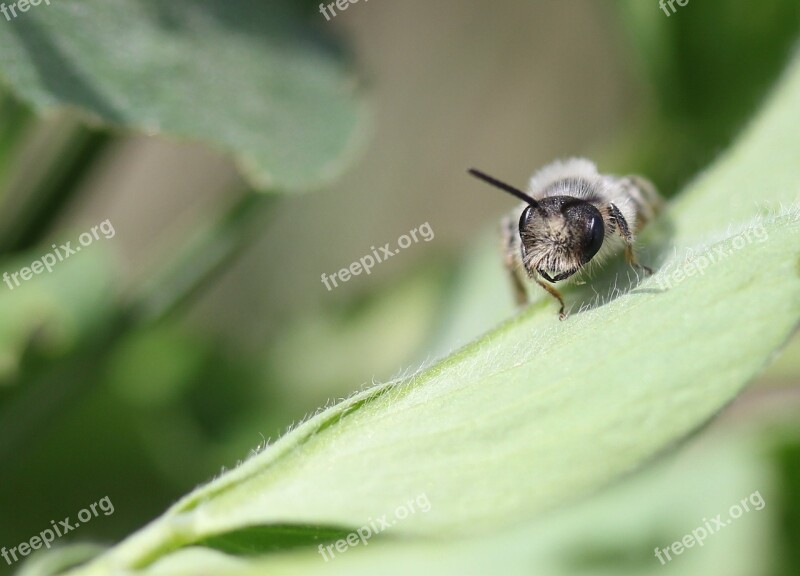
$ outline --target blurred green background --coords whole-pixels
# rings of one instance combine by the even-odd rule
[[[39,119],[7,89],[0,98],[0,239],[4,271],[14,271],[107,218],[117,234],[14,291],[0,287],[0,545],[13,546],[107,495],[116,511],[83,526],[68,539],[113,542],[146,523],[181,496],[326,403],[454,349],[513,312],[497,254],[485,248],[509,202],[500,194],[475,194],[464,171],[473,164],[518,185],[552,158],[583,154],[597,161],[602,171],[646,173],[670,197],[726,147],[754,113],[792,54],[800,28],[800,5],[794,0],[691,2],[667,18],[655,1],[436,1],[358,3],[328,24],[309,1],[307,20],[344,40],[358,70],[372,111],[372,134],[358,162],[340,180],[323,190],[253,209],[247,225],[253,232],[178,305],[153,320],[131,323],[119,319],[130,294],[158,279],[159,268],[216,223],[232,200],[252,193],[229,159],[200,144],[87,127],[68,111]],[[800,574],[800,342],[795,340],[758,382],[690,447],[696,453],[738,451],[727,477],[694,466],[679,476],[687,503],[732,485],[764,494],[767,519],[734,529],[761,534],[764,541],[725,539],[708,544],[744,559],[731,573]],[[643,542],[621,546],[584,539],[562,554],[572,573],[644,573],[662,568],[652,557],[652,542],[665,547],[700,523],[704,514],[688,504],[666,516],[637,517],[635,499],[616,504],[616,514],[631,519]],[[329,292],[319,280],[423,223],[429,221],[436,237]],[[653,482],[641,488],[641,501],[664,500],[672,487]],[[689,561],[669,568],[693,574],[709,567]]]

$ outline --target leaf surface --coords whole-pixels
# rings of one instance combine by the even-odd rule
[[[226,0],[79,0],[36,5],[9,21],[0,18],[0,77],[40,114],[64,107],[75,108],[96,122],[141,132],[203,142],[233,157],[254,187],[263,190],[298,191],[330,181],[354,154],[364,132],[363,111],[354,77],[337,49],[306,21],[294,2],[284,1]]]

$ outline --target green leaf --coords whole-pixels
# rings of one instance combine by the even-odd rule
[[[357,148],[364,131],[356,83],[338,51],[313,31],[293,2],[202,0],[84,0],[36,5],[9,22],[0,18],[0,77],[39,113],[49,113],[58,108],[76,108],[97,123],[203,142],[232,156],[256,189],[295,191],[317,186],[336,176]]]
[[[548,510],[576,500],[634,470],[700,428],[732,400],[794,331],[800,318],[800,210],[780,210],[797,199],[800,188],[800,64],[798,60],[759,119],[743,135],[739,143],[684,192],[644,243],[659,247],[657,274],[621,294],[612,278],[608,302],[570,292],[576,313],[560,323],[553,301],[543,298],[509,321],[431,367],[398,381],[379,385],[309,419],[259,455],[181,500],[160,518],[75,574],[102,574],[159,563],[163,574],[182,573],[179,548],[223,537],[228,551],[237,532],[250,539],[254,527],[280,526],[358,528],[423,496],[430,504],[428,512],[411,514],[388,530],[385,538],[477,535],[524,523]]]
[[[702,547],[696,545],[679,557],[673,555],[667,569],[682,576],[701,576],[718,573],[721,566],[733,576],[758,574],[775,559],[777,526],[787,501],[794,502],[793,486],[777,487],[780,476],[764,455],[763,429],[741,431],[737,422],[737,429],[724,428],[694,444],[691,450],[674,452],[654,465],[577,504],[533,520],[521,526],[476,538],[426,540],[389,538],[380,543],[372,539],[341,552],[334,550],[335,558],[326,562],[317,547],[245,560],[213,550],[192,547],[175,553],[143,570],[147,576],[191,576],[198,573],[240,576],[267,574],[381,575],[436,574],[440,576],[475,574],[573,576],[640,575],[659,574],[666,570],[654,554],[655,547],[665,548],[717,515],[726,518],[730,507],[747,498],[750,508],[721,532],[708,534]]]
[[[55,356],[71,348],[83,337],[88,335],[110,316],[114,302],[111,257],[106,249],[97,244],[72,257],[68,265],[56,263],[49,273],[45,270],[26,281],[19,275],[21,269],[29,267],[48,253],[49,247],[41,247],[3,261],[0,273],[8,273],[8,281],[0,281],[0,383],[4,383],[17,375],[21,356],[33,341],[38,352],[46,356]],[[14,273],[20,285],[15,284]]]

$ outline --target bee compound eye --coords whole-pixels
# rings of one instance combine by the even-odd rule
[[[602,216],[598,213],[589,216],[586,222],[586,229],[584,255],[584,263],[588,262],[600,249],[603,243],[605,234],[605,228]]]
[[[519,230],[521,236],[529,226],[533,218],[533,206],[528,205],[524,210],[521,215],[519,222]]]

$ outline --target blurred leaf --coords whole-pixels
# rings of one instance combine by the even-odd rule
[[[340,53],[304,23],[301,12],[291,1],[209,0],[81,0],[38,6],[10,21],[0,21],[0,76],[39,113],[49,113],[55,108],[76,107],[94,121],[137,131],[202,141],[233,156],[254,187],[263,190],[296,191],[319,185],[335,176],[354,152],[364,129],[356,84]]]
[[[446,536],[481,534],[526,521],[550,508],[575,500],[633,470],[704,425],[728,404],[793,332],[800,317],[800,211],[778,212],[778,204],[795,202],[800,191],[800,107],[800,59],[763,113],[737,146],[698,179],[670,209],[664,220],[674,221],[674,245],[661,251],[667,258],[655,276],[602,305],[587,300],[581,312],[559,323],[553,303],[546,299],[427,370],[400,381],[377,386],[309,419],[258,456],[184,498],[157,520],[75,574],[106,574],[118,570],[145,567],[180,548],[224,535],[229,550],[233,534],[259,526],[360,527],[424,493],[431,510],[410,516],[392,528],[392,536]],[[755,189],[761,201],[775,203],[771,212],[762,216],[752,202]],[[717,255],[704,271],[697,272],[697,259]]]
[[[12,276],[52,250],[48,247],[41,247],[3,261],[0,273],[8,272],[8,281],[0,282],[0,382],[6,381],[16,374],[23,353],[32,345],[41,355],[52,356],[63,353],[106,318],[112,309],[115,297],[112,287],[112,268],[109,255],[100,244],[71,257],[69,264],[56,263],[49,274],[46,269],[26,282],[19,275],[20,283],[17,287]]]

